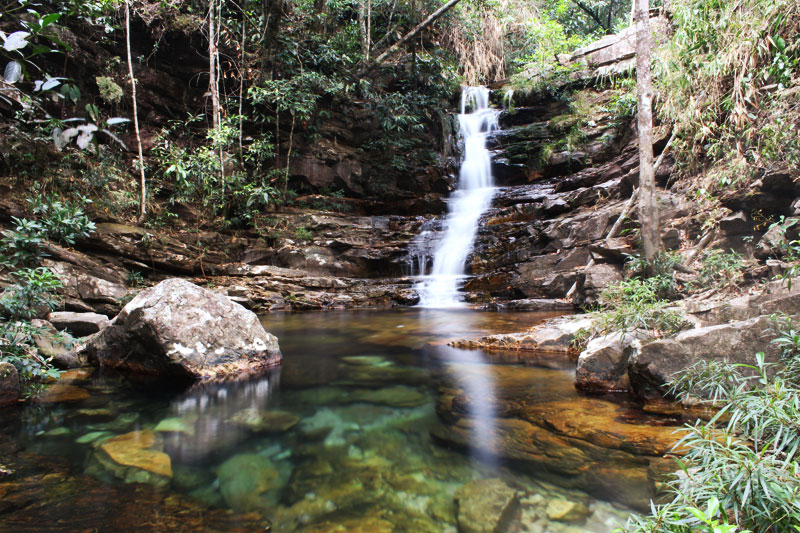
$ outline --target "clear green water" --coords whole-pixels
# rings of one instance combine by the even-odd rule
[[[270,524],[273,531],[369,531],[450,532],[463,531],[479,531],[483,520],[501,519],[510,532],[608,531],[625,519],[627,508],[598,500],[581,490],[580,473],[599,462],[633,461],[632,473],[646,475],[647,464],[615,450],[598,458],[594,447],[576,459],[563,438],[556,453],[551,442],[540,444],[558,462],[569,456],[569,467],[551,469],[546,462],[508,461],[497,420],[508,415],[508,405],[584,401],[572,388],[571,363],[548,360],[548,368],[485,363],[488,355],[444,347],[443,339],[523,329],[544,318],[542,314],[409,310],[268,315],[262,322],[279,338],[285,360],[281,368],[261,378],[239,383],[200,385],[186,391],[174,391],[162,384],[133,382],[119,376],[71,372],[64,395],[0,415],[4,430],[0,443],[0,462],[16,472],[0,480],[0,531],[115,531],[128,526],[133,530],[239,531],[262,530]],[[465,432],[467,443],[442,437],[441,422],[449,419],[441,401],[455,390],[471,425]],[[622,404],[619,417],[657,426],[664,421],[644,417],[631,406]],[[501,518],[502,507],[492,517],[491,501],[507,502],[511,491],[515,502]],[[558,517],[558,505],[577,507],[576,517]],[[603,498],[615,500],[611,490]]]

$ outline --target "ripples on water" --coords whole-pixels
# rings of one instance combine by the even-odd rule
[[[522,376],[527,403],[578,400],[569,370],[484,364],[484,354],[444,347],[443,339],[522,329],[541,319],[543,315],[420,310],[392,312],[338,312],[265,316],[265,327],[279,337],[285,365],[266,376],[237,383],[198,385],[187,391],[173,391],[154,383],[134,383],[119,377],[72,371],[69,385],[58,385],[50,403],[31,404],[16,415],[2,414],[8,429],[0,453],[8,453],[18,474],[0,483],[0,497],[12,503],[0,504],[0,530],[50,531],[57,524],[69,531],[79,526],[109,531],[119,526],[100,509],[115,508],[118,516],[137,515],[140,504],[163,518],[151,528],[171,528],[170,513],[187,518],[176,530],[249,530],[268,518],[274,531],[405,531],[457,532],[460,512],[463,530],[480,526],[456,501],[487,504],[507,490],[516,491],[521,503],[511,517],[511,531],[609,531],[627,513],[575,489],[556,488],[557,476],[541,480],[498,458],[498,416],[507,416],[508,406],[497,400],[511,384],[498,391],[497,375]],[[443,401],[452,395],[452,408],[470,423],[462,428],[469,445],[442,436]],[[548,520],[554,501],[587,505],[572,523]],[[214,508],[234,510],[245,515],[214,514]],[[58,476],[56,485],[43,481],[48,474]]]

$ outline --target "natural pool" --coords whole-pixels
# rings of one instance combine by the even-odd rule
[[[609,531],[630,512],[618,502],[646,503],[655,458],[672,439],[673,420],[645,416],[631,403],[583,397],[572,388],[572,364],[559,358],[543,358],[540,365],[500,363],[495,356],[446,347],[445,339],[523,329],[548,316],[529,313],[488,313],[464,310],[442,311],[408,309],[400,311],[362,311],[267,315],[264,326],[279,337],[285,359],[283,366],[266,376],[239,383],[200,385],[185,392],[90,371],[72,371],[40,401],[17,411],[0,412],[0,467],[14,473],[0,476],[0,531],[118,531],[122,530],[185,531],[384,531],[434,532],[487,531],[497,525],[518,532]]]

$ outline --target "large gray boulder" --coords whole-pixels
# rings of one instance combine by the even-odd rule
[[[637,330],[623,333],[617,332],[592,339],[578,357],[575,381],[576,388],[594,392],[614,392],[627,391],[631,388],[628,376],[628,360],[635,342],[649,337],[647,332]]]
[[[165,377],[174,377],[192,380],[221,378],[241,374],[254,374],[281,363],[281,357],[277,338],[265,331],[256,315],[223,295],[212,292],[181,279],[168,279],[142,292],[124,307],[111,324],[88,342],[85,352],[89,361],[94,364],[130,372]]]
[[[671,337],[651,342],[635,342],[629,359],[628,374],[633,391],[639,396],[645,399],[659,399],[667,392],[669,382],[682,372],[700,361],[718,360],[732,363],[754,365],[756,352],[765,352],[768,361],[776,361],[778,357],[778,347],[770,342],[775,336],[773,322],[766,315],[747,320],[687,330]],[[741,372],[748,375],[748,370],[744,367]]]

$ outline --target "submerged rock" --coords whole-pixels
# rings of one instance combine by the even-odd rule
[[[95,364],[135,373],[192,380],[232,376],[244,373],[256,373],[282,362],[276,337],[266,332],[255,314],[232,302],[224,296],[207,290],[180,279],[169,279],[141,293],[123,308],[112,324],[89,342],[86,349],[89,361]]]
[[[279,475],[278,471],[267,457],[256,454],[249,453],[234,456],[223,463],[218,470],[219,487],[227,505],[236,511],[243,512],[254,511],[264,507],[268,504],[269,500],[266,493],[276,488]]]
[[[160,443],[153,431],[135,431],[105,440],[100,442],[94,457],[106,470],[127,483],[145,483],[161,486],[168,485],[173,475],[170,457],[160,449]]]
[[[37,401],[44,403],[60,403],[79,402],[88,399],[90,396],[89,392],[82,388],[72,385],[61,383],[57,383],[50,386],[44,393],[37,397]]]
[[[245,409],[237,413],[231,418],[231,422],[243,426],[251,431],[258,433],[282,433],[297,425],[300,420],[298,416],[288,412],[275,410],[269,411],[260,411],[257,409]]]
[[[590,512],[587,506],[582,503],[558,498],[550,501],[546,508],[546,514],[550,520],[565,522],[579,522],[583,521],[589,516]]]
[[[499,479],[473,480],[466,484],[456,492],[456,498],[458,505],[458,525],[460,533],[492,533],[507,531],[519,505],[519,498],[518,491]]]

